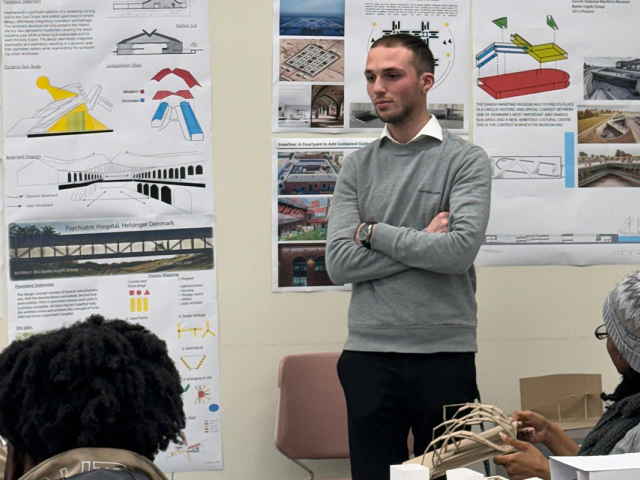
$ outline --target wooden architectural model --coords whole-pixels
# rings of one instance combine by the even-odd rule
[[[502,411],[494,406],[470,403],[462,405],[451,420],[446,421],[439,425],[436,429],[446,429],[444,433],[429,444],[424,455],[418,456],[404,463],[416,463],[428,467],[430,471],[430,478],[441,476],[449,469],[462,468],[492,458],[497,455],[516,452],[514,448],[501,441],[500,432],[513,438],[517,438],[517,427],[515,422],[511,422]],[[481,433],[475,433],[471,431],[472,427],[481,425],[486,421],[496,426]]]

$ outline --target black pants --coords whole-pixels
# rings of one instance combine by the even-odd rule
[[[477,396],[475,361],[475,353],[409,354],[343,351],[338,363],[338,374],[346,396],[352,480],[390,480],[389,465],[400,464],[408,459],[407,437],[411,427],[415,439],[414,448],[416,455],[422,455],[432,439],[434,427],[443,422],[443,406],[474,401]],[[455,413],[455,409],[446,409],[448,419]]]

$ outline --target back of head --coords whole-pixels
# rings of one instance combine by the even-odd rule
[[[404,34],[395,34],[381,37],[371,45],[371,49],[376,48],[393,48],[400,47],[408,49],[413,53],[412,62],[418,76],[424,73],[434,73],[434,58],[432,53],[426,43],[420,38],[412,35]]]
[[[633,370],[640,373],[640,272],[635,272],[626,276],[610,293],[603,307],[603,317],[607,333],[621,355]]]
[[[105,447],[129,450],[153,460],[157,451],[166,449],[170,441],[178,441],[185,424],[179,375],[163,341],[143,327],[120,320],[105,320],[102,316],[95,315],[67,327],[13,342],[0,355],[0,435],[36,463],[68,450],[83,447]]]

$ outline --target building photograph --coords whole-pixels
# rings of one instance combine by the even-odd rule
[[[604,57],[585,57],[583,68],[584,100],[640,100],[640,59],[634,58]]]
[[[325,252],[326,248],[324,244],[290,245],[282,244],[278,246],[278,287],[297,287],[328,286],[335,285],[331,281],[327,272],[326,267]]]
[[[326,241],[329,213],[331,206],[331,197],[278,197],[278,240],[282,242],[315,241]]]
[[[330,152],[292,152],[279,155],[278,162],[278,194],[286,195],[329,194],[333,192],[344,157],[343,152],[337,151]]]

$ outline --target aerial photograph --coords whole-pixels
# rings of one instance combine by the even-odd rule
[[[345,0],[280,0],[280,35],[295,36],[344,36]]]

